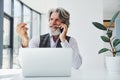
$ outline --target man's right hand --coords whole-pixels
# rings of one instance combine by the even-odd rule
[[[28,46],[29,42],[29,39],[27,31],[29,29],[25,26],[28,24],[24,23],[21,23],[17,25],[16,30],[19,36],[22,40],[22,47],[24,47],[24,48]]]

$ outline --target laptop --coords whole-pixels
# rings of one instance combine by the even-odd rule
[[[23,74],[24,77],[33,77],[46,76],[50,77],[48,76],[57,76],[55,77],[63,76],[65,77],[66,75],[66,77],[71,75],[72,61],[72,49],[70,48],[20,48],[19,51],[19,53],[21,61],[20,63],[21,63]]]

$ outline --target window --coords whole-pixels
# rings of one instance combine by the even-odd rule
[[[4,0],[4,12],[8,14],[9,15],[11,15],[11,6],[12,0]]]
[[[0,70],[2,67],[3,55],[2,51],[3,53],[3,12],[4,12],[3,8],[3,4],[4,4],[3,0],[0,0],[0,27],[1,25],[0,32],[0,38],[1,36],[0,41]]]
[[[16,33],[16,28],[17,24],[19,24],[22,20],[21,16],[22,14],[22,10],[21,6],[22,6],[20,2],[16,0],[14,0],[14,44],[13,42],[14,46],[13,57],[13,68],[20,68],[18,58],[19,53],[18,55],[18,53],[21,43],[20,44],[21,41],[19,37],[18,36],[17,31]]]
[[[7,46],[8,45],[10,45],[10,40],[9,42],[10,38],[10,20],[6,18],[4,18],[4,24],[3,33],[3,37],[4,41],[3,39],[3,44]]]
[[[3,49],[3,53],[2,68],[20,68],[18,57],[19,53],[19,49],[21,46],[21,40],[18,35],[16,31],[16,25],[22,22],[28,23],[27,24],[28,29],[29,27],[28,34],[31,40],[32,36],[36,35],[40,35],[40,18],[41,14],[38,12],[29,7],[19,0],[4,0],[4,19],[3,34],[3,44],[4,48]]]
[[[11,26],[12,21],[12,17],[11,17],[6,14],[4,14],[4,19],[3,32],[3,63],[2,67],[5,68],[11,68],[12,67],[11,63],[12,65],[12,59],[13,61],[12,56],[12,51],[13,49],[12,44],[13,46],[12,41],[13,41],[11,36],[12,34],[12,24]]]
[[[28,27],[28,35],[30,39],[32,37],[31,32],[32,34],[31,23],[31,13],[30,9],[25,6],[24,5],[23,10],[24,8],[23,13],[24,11],[23,16],[23,22],[27,23],[27,26],[25,27]]]
[[[39,35],[40,35],[40,15],[33,11],[33,15],[32,22],[33,23],[32,27],[33,33],[32,31],[32,36]]]
[[[3,27],[4,25],[3,30],[3,43],[4,47],[3,52],[3,66],[1,67],[5,68],[9,68],[10,64],[9,59],[10,55],[9,57],[10,53],[10,48],[9,50],[10,42],[10,20],[6,18],[4,18],[4,23]]]

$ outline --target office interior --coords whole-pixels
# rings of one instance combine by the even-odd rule
[[[110,20],[114,13],[120,9],[120,4],[119,0],[94,0],[90,1],[86,0],[39,0],[0,0],[0,37],[1,35],[0,42],[0,68],[5,69],[21,69],[18,58],[19,53],[19,49],[21,46],[21,40],[17,34],[16,31],[16,25],[22,22],[26,22],[29,29],[28,32],[30,39],[35,36],[43,34],[48,32],[49,31],[48,24],[48,18],[47,13],[50,8],[61,7],[62,7],[69,11],[71,15],[70,22],[70,27],[68,33],[68,35],[73,36],[77,41],[79,48],[81,56],[82,54],[83,63],[81,67],[81,69],[93,69],[104,68],[104,54],[100,55],[97,52],[100,48],[108,45],[104,45],[102,41],[101,41],[99,37],[105,33],[102,31],[100,31],[93,27],[93,25],[91,24],[93,21],[97,21],[103,23]],[[114,35],[116,35],[116,28],[115,24],[112,29],[114,30]],[[112,6],[112,7],[109,6],[113,5]]]

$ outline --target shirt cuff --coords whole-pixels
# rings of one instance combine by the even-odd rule
[[[61,42],[61,46],[64,48],[70,48],[70,46],[67,40],[64,41],[66,42]]]

